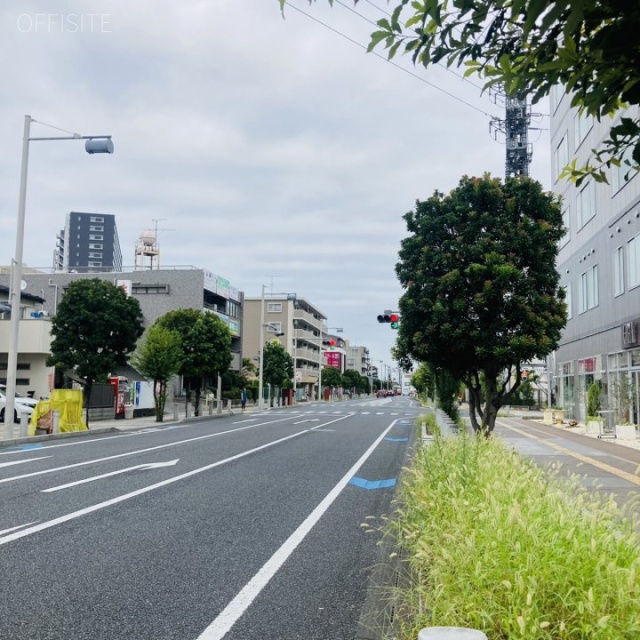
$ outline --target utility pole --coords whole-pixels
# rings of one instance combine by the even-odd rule
[[[531,123],[532,114],[525,95],[519,94],[508,96],[499,91],[495,96],[505,101],[505,116],[504,121],[493,117],[490,123],[490,130],[496,140],[499,133],[504,135],[506,147],[505,168],[505,178],[525,176],[529,177],[529,168],[532,158],[532,146],[528,141],[528,133]]]

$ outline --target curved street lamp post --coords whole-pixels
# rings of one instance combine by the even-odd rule
[[[7,369],[5,410],[4,421],[5,425],[12,425],[14,417],[17,374],[18,344],[21,301],[21,289],[25,215],[27,179],[29,152],[29,142],[34,141],[85,140],[85,149],[88,154],[103,153],[113,154],[113,144],[109,135],[84,136],[74,133],[70,136],[44,137],[30,137],[31,122],[39,122],[25,114],[22,153],[15,254],[12,265],[10,295],[11,314]],[[6,426],[5,431],[8,438],[11,426]]]

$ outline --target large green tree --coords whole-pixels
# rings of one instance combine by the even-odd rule
[[[77,280],[71,283],[59,305],[51,324],[52,343],[47,365],[63,369],[71,369],[85,381],[83,394],[86,414],[85,422],[89,425],[89,403],[93,382],[103,380],[119,366],[126,364],[143,332],[143,317],[138,300],[128,296],[123,290],[109,282],[94,278]]]
[[[274,388],[280,389],[286,386],[293,379],[294,373],[294,364],[293,359],[280,342],[276,338],[274,340],[265,344],[263,355],[263,382],[270,385]],[[270,401],[273,403],[273,394]]]
[[[186,403],[190,400],[191,391],[195,392],[195,415],[199,415],[200,401],[203,388],[215,382],[218,376],[227,370],[232,360],[230,332],[226,324],[214,314],[192,309],[178,309],[165,314],[156,321],[160,326],[176,332],[180,335],[182,354],[181,366],[178,372],[183,378],[187,392]]]
[[[133,366],[145,376],[152,379],[154,383],[154,397],[156,422],[163,422],[167,391],[167,385],[172,376],[178,373],[182,360],[182,352],[181,337],[176,331],[172,331],[155,322],[145,333],[131,359]]]
[[[623,105],[640,106],[640,12],[637,0],[425,0],[421,2],[406,0],[392,0],[393,9],[390,16],[379,20],[371,38],[370,50],[379,45],[386,46],[390,59],[399,51],[411,55],[414,62],[428,67],[440,62],[450,66],[465,66],[467,74],[477,74],[486,81],[486,87],[501,84],[508,95],[528,95],[536,102],[558,84],[566,87],[573,105],[598,118],[615,115]],[[572,173],[578,179],[590,173],[600,180],[605,180],[604,167],[623,162],[636,168],[640,163],[640,121],[637,116],[623,118],[616,123],[588,166],[574,169]],[[287,0],[279,0],[282,9]]]
[[[470,392],[470,416],[474,429],[488,433],[493,430],[498,409],[521,384],[521,366],[531,359],[544,357],[556,347],[566,320],[566,310],[555,264],[558,242],[564,234],[560,205],[555,195],[543,192],[541,185],[530,179],[508,179],[505,183],[486,175],[481,178],[463,177],[458,186],[447,195],[437,192],[426,201],[418,201],[415,210],[404,215],[410,235],[402,241],[396,272],[404,291],[399,303],[401,316],[399,345],[414,359],[450,373],[454,378],[463,380]]]

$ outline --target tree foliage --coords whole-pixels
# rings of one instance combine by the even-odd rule
[[[195,415],[199,415],[199,408],[202,389],[217,380],[217,376],[225,372],[232,361],[231,338],[228,328],[224,322],[214,314],[192,309],[180,309],[166,313],[156,321],[162,327],[177,332],[180,337],[182,355],[180,368],[178,372],[184,379],[187,390],[187,403],[189,399],[191,390],[195,391]]]
[[[505,184],[486,175],[482,178],[463,177],[458,186],[447,195],[437,192],[426,201],[418,201],[415,210],[404,215],[410,235],[402,241],[396,271],[404,292],[399,303],[402,319],[398,344],[414,359],[450,373],[453,378],[464,381],[470,391],[471,420],[475,430],[493,431],[498,409],[521,383],[521,365],[531,359],[544,357],[556,347],[566,320],[566,310],[555,264],[558,242],[564,233],[560,206],[555,196],[543,192],[540,184],[530,179],[508,179]],[[481,375],[485,376],[486,391],[482,394]]]
[[[323,386],[339,387],[343,385],[342,384],[343,379],[342,374],[338,368],[325,366],[322,369],[322,382]]]
[[[421,2],[395,0],[391,15],[378,21],[369,44],[370,51],[380,45],[387,49],[389,58],[393,58],[398,51],[411,55],[414,62],[428,67],[441,62],[449,66],[465,66],[467,75],[476,74],[486,80],[485,88],[500,84],[508,95],[529,95],[534,103],[550,93],[552,86],[563,85],[571,96],[572,105],[598,118],[615,115],[623,105],[638,106],[640,101],[640,13],[636,0],[467,0],[428,0]],[[582,168],[571,167],[568,174],[579,180],[591,174],[599,181],[606,180],[603,167],[625,163],[637,167],[640,163],[640,119],[627,117],[614,125],[608,138],[594,153],[595,163]],[[282,9],[286,0],[279,0]]]
[[[182,348],[180,335],[175,331],[170,330],[155,322],[146,332],[131,359],[133,366],[145,376],[152,379],[154,383],[154,397],[156,422],[163,422],[167,391],[167,386],[169,381],[180,369],[182,358]]]
[[[119,366],[125,365],[143,331],[143,316],[138,301],[132,297],[128,297],[123,290],[109,282],[95,278],[78,280],[71,283],[59,305],[51,324],[52,343],[50,355],[47,359],[47,365],[63,369],[73,369],[77,375],[85,380],[84,391],[87,425],[89,421],[88,407],[93,382],[104,379]]]
[[[281,388],[287,384],[294,377],[294,366],[293,359],[283,346],[278,340],[274,340],[265,344],[263,356],[263,381],[276,387]]]

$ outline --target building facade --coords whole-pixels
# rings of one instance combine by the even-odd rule
[[[598,121],[591,117],[578,114],[569,104],[571,99],[559,89],[551,93],[551,136],[554,190],[563,197],[563,218],[567,233],[560,244],[557,266],[566,295],[568,320],[557,351],[549,361],[548,368],[552,373],[555,404],[564,408],[568,417],[584,420],[588,387],[595,381],[601,385],[603,415],[612,426],[626,407],[631,420],[637,424],[640,404],[640,177],[626,165],[611,168],[607,173],[609,185],[588,180],[579,186],[558,177],[563,167],[575,156],[578,166],[584,166],[591,155],[591,149],[599,147],[622,115],[638,117],[638,109],[622,114],[615,119]]]
[[[71,212],[67,214],[65,228],[57,235],[53,267],[56,272],[63,272],[74,271],[82,273],[99,272],[109,270],[117,272],[122,270],[122,256],[114,214]]]
[[[295,294],[271,295],[267,294],[263,297],[245,297],[243,308],[243,358],[249,358],[258,366],[261,347],[260,342],[261,334],[264,343],[274,339],[276,334],[281,333],[278,339],[294,360],[296,396],[297,400],[316,397],[321,367],[327,365],[323,342],[327,336],[326,316],[308,300]],[[336,347],[344,352],[344,348]],[[260,330],[262,320],[264,325]]]
[[[34,310],[38,312],[33,319],[27,307],[22,316],[25,320],[20,323],[18,358],[18,391],[24,392],[35,388],[36,396],[47,397],[53,386],[53,369],[45,367],[46,358],[50,352],[50,318],[55,316],[58,305],[71,282],[79,279],[98,278],[123,287],[127,293],[138,300],[144,317],[145,326],[149,326],[158,318],[168,312],[179,309],[195,309],[216,314],[229,328],[232,338],[231,350],[234,357],[229,369],[240,372],[241,366],[242,338],[241,332],[243,295],[226,280],[208,271],[194,267],[188,268],[174,268],[168,267],[163,269],[120,272],[104,271],[100,273],[47,273],[25,270],[22,277],[26,284],[23,294],[23,306],[34,299]],[[8,344],[8,320],[3,322],[0,314],[0,362],[5,362],[5,378]],[[30,381],[19,374],[27,365],[32,373]],[[0,286],[9,284],[9,274],[0,273]]]

